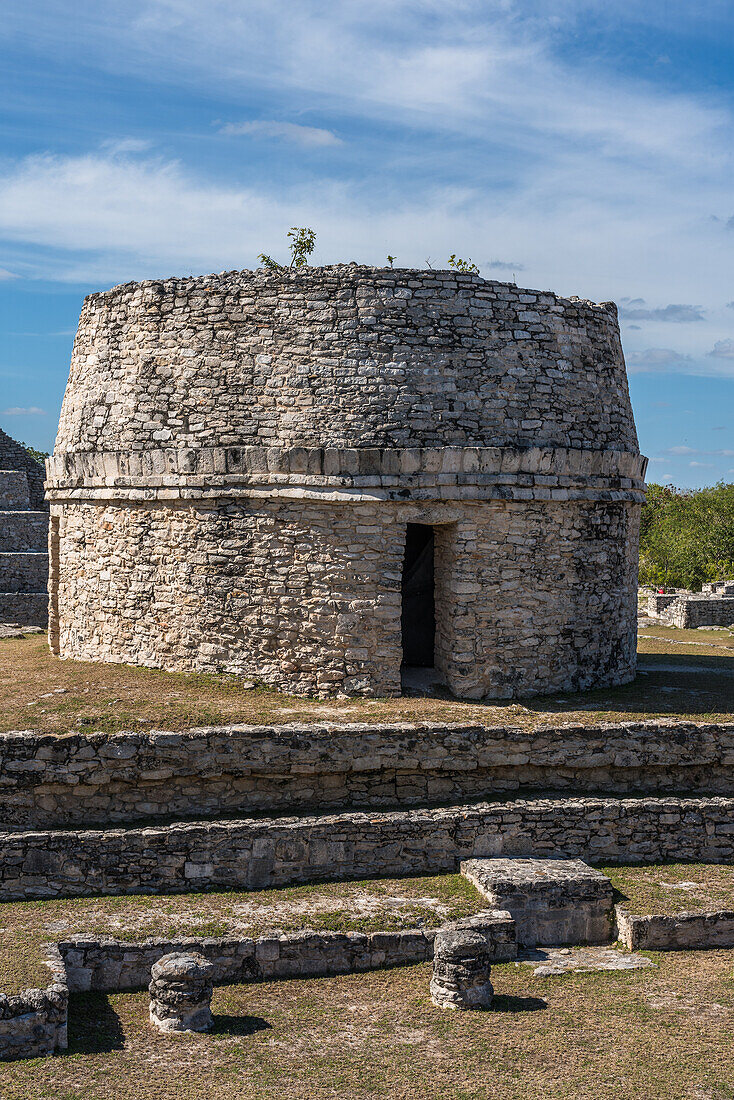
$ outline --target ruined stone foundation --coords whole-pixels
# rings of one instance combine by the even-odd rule
[[[391,271],[350,265],[279,273],[248,272],[126,285],[85,300],[54,455],[48,462],[47,492],[51,505],[51,645],[62,657],[135,663],[171,670],[230,671],[293,693],[397,694],[404,665],[426,665],[458,695],[507,697],[624,683],[634,677],[637,537],[645,461],[638,453],[614,306],[557,297],[454,272]]]

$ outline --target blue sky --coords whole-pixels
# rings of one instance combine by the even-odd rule
[[[317,229],[316,263],[353,260],[379,264],[392,252],[400,266],[443,266],[451,251],[475,259],[485,276],[618,304],[642,451],[652,457],[648,477],[690,487],[734,477],[734,6],[728,1],[562,0],[295,0],[74,0],[4,0],[0,41],[0,427],[46,450],[52,446],[79,311],[84,294],[128,280],[256,266],[259,251],[284,256],[287,227],[307,224]]]

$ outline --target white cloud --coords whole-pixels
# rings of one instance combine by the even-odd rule
[[[0,281],[8,280],[13,279],[18,277],[14,273],[4,268],[0,268]]]
[[[668,453],[674,455],[681,455],[696,454],[700,452],[694,448],[683,445],[675,446],[668,449]]]
[[[19,407],[12,407],[4,409],[0,415],[12,416],[21,415],[46,415],[46,410],[32,406],[27,408]]]
[[[235,123],[228,123],[220,127],[219,132],[225,135],[236,136],[249,136],[271,138],[291,143],[307,148],[317,148],[340,145],[343,141],[331,130],[293,123],[263,120],[254,120],[249,122]]]
[[[711,357],[726,359],[734,359],[734,339],[728,339],[721,340],[716,342],[713,348],[709,353]]]
[[[702,308],[698,306],[683,304],[671,304],[664,307],[653,309],[645,309],[625,307],[622,311],[624,317],[637,320],[649,320],[680,323],[704,320]]]
[[[705,468],[709,469],[714,467],[714,464],[710,463],[705,463],[697,461],[691,461],[689,464],[690,467],[697,468]]]

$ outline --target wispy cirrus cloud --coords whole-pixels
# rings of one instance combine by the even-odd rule
[[[28,407],[10,407],[5,409],[0,412],[0,415],[11,416],[40,415],[47,415],[46,410],[33,406]]]
[[[321,148],[343,144],[342,140],[331,130],[290,122],[267,120],[254,120],[237,123],[227,123],[219,127],[219,133],[229,136],[247,136],[268,138],[283,141],[306,148]]]

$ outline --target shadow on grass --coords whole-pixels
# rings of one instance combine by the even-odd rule
[[[509,1013],[515,1013],[541,1011],[548,1008],[547,1002],[541,998],[537,997],[523,997],[504,994],[495,994],[492,1000],[491,1011]]]
[[[213,1014],[214,1025],[210,1033],[214,1036],[244,1036],[253,1034],[259,1031],[270,1029],[271,1025],[263,1018],[255,1016],[239,1016],[223,1014]]]
[[[103,993],[71,994],[69,1001],[68,1028],[68,1054],[83,1053],[91,1054],[123,1049],[124,1044],[124,1034],[120,1019],[110,1004],[108,996]]]

